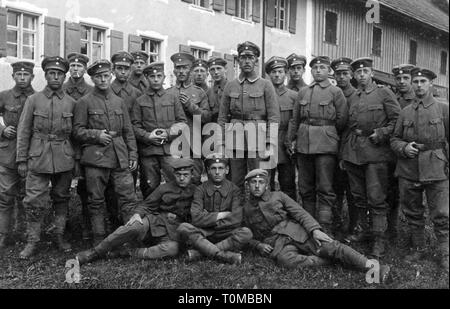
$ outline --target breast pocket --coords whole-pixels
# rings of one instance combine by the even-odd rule
[[[100,129],[102,130],[107,128],[105,124],[106,124],[105,113],[103,110],[97,109],[90,109],[92,110],[88,110],[89,120],[89,126],[93,129]]]
[[[16,127],[18,123],[20,117],[18,116],[20,115],[19,113],[20,107],[18,106],[5,106],[5,111],[3,115],[4,121],[4,122],[7,126],[9,125],[14,126]]]
[[[240,94],[238,93],[230,93],[230,111],[233,112],[239,112],[240,110]]]
[[[371,121],[376,124],[380,124],[383,123],[386,118],[386,116],[384,110],[383,105],[370,105],[372,106],[368,106],[368,110],[369,116]]]
[[[403,123],[403,139],[412,141],[413,140],[416,138],[414,132],[414,122],[411,120],[404,120]]]
[[[320,102],[319,104],[320,108],[320,112],[322,117],[322,119],[329,120],[334,120],[336,117],[336,110],[334,104],[332,104],[332,100],[330,98],[329,100],[325,100]]]
[[[124,118],[123,111],[120,109],[116,110],[114,110],[115,125],[117,125],[117,129],[120,130],[124,127]]]
[[[63,132],[68,133],[70,133],[72,129],[73,114],[72,113],[64,112],[62,114],[62,128]]]
[[[170,102],[163,102],[161,106],[162,106],[162,109],[163,115],[165,118],[165,120],[174,120],[175,118],[175,109],[174,105]]]
[[[300,106],[300,114],[301,118],[309,118],[310,112],[310,104],[309,102],[305,100],[302,100],[299,102]]]
[[[442,118],[434,118],[436,119],[432,119],[429,121],[430,135],[429,135],[431,139],[435,140],[439,140],[440,139],[445,138],[445,129],[443,123]]]
[[[42,131],[50,126],[48,124],[49,118],[48,113],[40,111],[34,111],[33,115],[34,117],[34,128],[38,130],[38,131]]]
[[[264,93],[262,92],[256,92],[254,93],[250,93],[249,96],[251,105],[254,109],[255,110],[265,110],[266,107],[265,106]]]

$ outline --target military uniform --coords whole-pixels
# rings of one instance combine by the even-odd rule
[[[5,243],[5,237],[9,230],[14,208],[14,201],[19,192],[23,190],[24,183],[19,175],[17,171],[16,156],[17,138],[10,139],[3,135],[4,128],[11,126],[17,129],[19,121],[25,102],[30,95],[34,94],[34,89],[30,86],[23,90],[16,85],[13,89],[0,92],[0,112],[3,118],[3,124],[0,123],[0,252]],[[24,71],[33,74],[34,63],[29,62],[24,62],[20,61],[12,64],[13,69],[13,73]],[[22,203],[21,199],[19,202]]]
[[[111,179],[118,199],[121,215],[124,222],[128,217],[129,211],[134,208],[137,199],[129,166],[129,161],[137,161],[137,147],[127,108],[124,101],[113,93],[111,89],[104,91],[96,88],[92,92],[78,101],[75,110],[73,134],[82,147],[81,156],[81,163],[84,167],[86,175],[89,208],[94,236],[94,241],[97,241],[105,235],[104,215],[105,201],[104,190]],[[100,60],[90,66],[87,73],[92,76],[101,72],[110,71],[112,65],[106,60]],[[113,138],[111,143],[105,146],[99,142],[99,137],[104,129]]]
[[[206,60],[202,59],[196,59],[193,64],[192,69],[193,70],[198,67],[202,67],[203,68],[208,72],[208,63]],[[194,85],[195,85],[200,88],[206,93],[208,92],[209,88],[209,87],[206,82],[206,78],[200,83],[195,81],[194,80]],[[207,77],[208,73],[206,73],[206,77]]]
[[[294,66],[301,65],[304,67],[306,66],[307,60],[305,56],[299,55],[298,55],[294,53],[287,57],[286,59],[288,62],[288,67],[290,68]],[[288,82],[287,88],[296,92],[299,92],[303,87],[307,86],[302,77],[297,81],[296,81],[291,78]]]
[[[208,100],[210,108],[210,119],[211,123],[217,123],[218,116],[219,112],[219,108],[223,98],[224,89],[228,81],[225,76],[223,79],[218,82],[215,81],[212,87],[209,88],[207,92]],[[224,59],[220,58],[214,58],[209,59],[208,64],[209,68],[219,65],[226,69],[227,63]]]
[[[394,155],[389,146],[389,138],[392,133],[400,111],[400,107],[393,93],[388,88],[371,83],[365,90],[358,89],[356,95],[350,101],[350,117],[346,131],[343,136],[341,151],[345,166],[349,177],[351,189],[360,218],[365,217],[369,209],[372,223],[371,230],[375,238],[373,254],[384,251],[384,236],[387,226],[386,216],[389,208],[387,201],[388,183],[388,163],[395,160]],[[352,64],[354,71],[361,67],[372,67],[372,60],[364,58],[355,60]],[[376,137],[372,139],[368,137],[376,132]]]
[[[298,187],[305,208],[312,216],[316,218],[316,205],[318,201],[318,221],[323,225],[327,232],[331,231],[332,217],[332,211],[334,207],[336,196],[333,189],[333,183],[340,138],[339,135],[348,120],[348,108],[346,100],[341,90],[337,87],[331,85],[330,81],[327,79],[320,82],[315,82],[299,91],[294,110],[294,115],[289,125],[286,147],[290,147],[291,142],[296,141],[297,165],[299,170]],[[310,64],[311,68],[316,63],[330,64],[329,57],[317,57]]]
[[[172,171],[170,164],[172,159],[170,151],[171,141],[179,135],[179,131],[187,121],[183,108],[176,95],[162,88],[157,91],[150,88],[139,98],[133,108],[133,126],[138,145],[141,170],[141,190],[145,199],[148,196],[161,184],[161,171],[165,180],[169,182],[175,180]],[[149,138],[156,130],[166,131],[169,138],[157,143],[151,142]],[[164,72],[164,64],[153,63],[144,69],[144,74],[153,71],[160,72]]]
[[[145,75],[137,75],[133,72],[132,72],[128,80],[131,85],[137,89],[142,93],[145,93],[146,90],[149,86],[148,80],[143,76]],[[131,54],[134,58],[134,60],[143,60],[147,65],[148,59],[149,57],[147,53],[143,51],[138,51],[136,52],[132,52]]]
[[[79,99],[93,90],[93,88],[91,85],[87,84],[84,78],[80,78],[77,82],[71,76],[63,86],[63,90],[66,91],[64,92],[76,100],[80,100]]]
[[[28,244],[21,253],[21,258],[26,258],[34,253],[36,244],[40,240],[41,224],[43,220],[43,216],[48,207],[48,186],[50,181],[52,185],[50,192],[55,212],[55,221],[57,240],[61,243],[67,218],[68,205],[70,198],[70,188],[73,169],[75,165],[75,150],[71,140],[72,123],[75,100],[69,96],[60,88],[54,92],[47,85],[44,90],[29,97],[26,102],[19,122],[17,136],[17,164],[28,164],[28,172],[26,182],[26,195],[24,202],[28,226]],[[65,73],[68,71],[68,63],[65,59],[58,57],[46,57],[41,64],[45,72],[51,69],[61,71]]]
[[[438,102],[430,92],[422,98],[416,97],[411,104],[406,107],[400,112],[391,142],[391,146],[398,157],[396,174],[399,178],[400,190],[400,201],[405,215],[407,219],[413,243],[415,249],[424,250],[425,244],[425,236],[424,232],[425,222],[423,200],[423,192],[425,192],[435,233],[442,255],[446,255],[448,272],[449,216],[449,177],[448,173],[449,167],[448,149],[449,127],[449,109],[448,104]],[[418,155],[413,158],[407,157],[404,150],[410,142],[415,142],[419,151]],[[418,76],[426,76],[431,80],[437,77],[433,72],[419,68],[412,74]]]

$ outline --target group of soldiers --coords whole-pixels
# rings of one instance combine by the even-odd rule
[[[25,178],[25,207],[27,226],[27,243],[19,257],[25,259],[35,254],[40,237],[43,218],[50,207],[54,212],[55,242],[60,251],[71,251],[71,246],[64,238],[72,178],[78,177],[77,191],[81,199],[83,238],[89,238],[92,231],[93,248],[76,254],[81,265],[103,257],[130,256],[145,259],[156,259],[176,256],[187,247],[189,260],[207,257],[226,263],[239,264],[242,258],[239,251],[247,246],[287,267],[321,266],[336,261],[363,271],[369,268],[368,258],[380,260],[384,255],[387,240],[396,241],[400,207],[407,219],[412,247],[405,259],[416,262],[425,256],[425,208],[429,208],[439,249],[439,264],[448,272],[449,250],[448,245],[448,104],[439,102],[432,96],[432,83],[436,76],[432,71],[410,65],[397,65],[393,70],[397,85],[397,94],[373,81],[373,61],[369,58],[350,59],[344,57],[333,60],[326,56],[315,57],[309,64],[314,81],[309,86],[302,80],[307,64],[306,57],[294,54],[286,58],[274,56],[264,64],[268,79],[261,78],[258,72],[260,47],[248,41],[238,45],[239,78],[227,81],[227,61],[214,57],[206,61],[183,52],[172,55],[176,85],[164,90],[165,71],[163,62],[147,63],[149,56],[144,52],[116,52],[110,60],[98,60],[88,66],[89,58],[75,52],[66,57],[46,57],[41,64],[48,86],[36,93],[31,86],[34,64],[23,60],[12,64],[15,88],[0,93],[0,109],[4,123],[0,125],[0,252],[6,249],[16,197]],[[278,126],[278,161],[275,170],[260,169],[267,156],[255,156],[247,135],[235,137],[244,141],[233,146],[231,159],[225,156],[222,141],[222,150],[202,158],[178,158],[171,155],[171,144],[187,126],[191,133],[195,126],[193,116],[198,116],[202,124],[217,123],[226,131],[227,124],[250,123],[266,126],[267,137],[273,124]],[[367,257],[351,248],[348,244],[365,242],[371,245]],[[350,222],[347,230],[343,232],[342,211],[345,200],[347,204]],[[388,277],[389,266],[381,265],[381,279]],[[137,199],[136,186],[138,177],[143,200]],[[84,82],[85,71],[92,78],[93,87]],[[208,71],[214,83],[210,88],[207,83]],[[337,85],[329,82],[332,71]],[[274,191],[277,176],[280,191]],[[209,180],[200,181],[206,171]],[[111,220],[116,222],[112,230],[108,225]],[[64,84],[67,71],[71,76]]]

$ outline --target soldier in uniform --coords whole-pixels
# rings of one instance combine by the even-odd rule
[[[363,226],[362,230],[348,238],[353,241],[366,240],[370,229],[374,238],[370,255],[377,258],[383,255],[385,248],[385,234],[387,227],[387,214],[389,207],[387,200],[389,172],[388,163],[394,161],[395,157],[389,146],[389,140],[393,130],[400,111],[400,107],[392,91],[383,86],[379,86],[373,82],[373,60],[369,58],[360,58],[351,63],[354,75],[358,83],[357,94],[350,99],[350,116],[346,131],[343,136],[341,149],[344,167],[348,173],[351,190],[358,212],[358,218],[364,218],[370,211],[371,227]],[[360,221],[361,225],[365,220]]]
[[[280,112],[280,121],[278,135],[278,167],[271,171],[271,180],[270,184],[272,189],[275,189],[275,174],[278,169],[278,181],[280,185],[280,190],[285,193],[294,200],[297,200],[296,193],[295,177],[296,167],[292,157],[293,154],[292,149],[286,149],[284,142],[287,133],[289,122],[292,118],[295,101],[297,97],[297,93],[294,91],[287,88],[284,83],[286,78],[288,64],[285,58],[274,56],[268,60],[265,67],[266,71],[270,78],[272,83],[275,88]]]
[[[188,223],[184,223],[179,226],[178,231],[196,250],[189,250],[188,254],[191,261],[202,255],[227,263],[236,264],[241,264],[241,254],[233,252],[240,250],[252,237],[251,231],[247,228],[241,226],[243,215],[243,203],[241,190],[230,181],[226,179],[226,175],[229,171],[228,160],[217,154],[212,154],[205,159],[205,165],[208,175],[208,181],[196,188],[191,208],[191,212],[192,224]]]
[[[328,79],[330,68],[330,59],[325,56],[318,56],[311,61],[310,65],[314,81],[311,85],[300,90],[295,105],[293,117],[290,122],[286,142],[286,148],[292,148],[292,142],[296,142],[295,150],[297,154],[297,164],[299,172],[298,182],[299,192],[305,208],[313,217],[318,218],[319,222],[327,233],[331,234],[332,216],[332,211],[335,205],[336,197],[333,186],[334,174],[337,163],[337,156],[339,148],[340,135],[346,125],[348,117],[348,106],[344,95],[341,89],[332,85]]]
[[[71,251],[70,244],[66,243],[63,238],[66,224],[70,194],[70,189],[75,163],[75,151],[70,138],[72,129],[73,110],[76,101],[65,93],[62,88],[69,66],[68,61],[60,57],[46,57],[41,64],[47,81],[47,85],[44,90],[30,96],[27,100],[20,118],[17,133],[17,162],[19,175],[26,178],[26,196],[24,200],[28,227],[27,243],[24,250],[20,252],[20,258],[25,259],[33,255],[40,239],[41,227],[44,215],[48,209],[49,202],[48,191],[50,181],[51,185],[50,194],[55,212],[55,243],[61,251]]]
[[[128,222],[113,233],[92,249],[77,254],[77,258],[80,264],[85,264],[106,256],[115,249],[117,251],[111,255],[130,256],[142,259],[158,259],[166,257],[175,256],[179,253],[179,236],[177,229],[182,222],[187,222],[189,218],[189,211],[190,207],[196,187],[191,183],[193,168],[193,161],[190,159],[180,159],[171,161],[175,180],[161,185],[149,196],[134,209],[134,214]],[[151,247],[135,248],[148,243],[152,244]],[[123,247],[121,246],[127,243],[134,245],[130,248]]]
[[[201,59],[197,59],[193,62],[192,71],[192,77],[194,85],[201,88],[207,93],[209,88],[206,81],[208,77],[208,62],[205,60]]]
[[[371,267],[367,258],[350,247],[332,239],[324,232],[317,221],[297,203],[282,192],[270,192],[267,187],[268,181],[268,175],[267,171],[257,169],[250,172],[246,177],[246,184],[250,192],[250,198],[244,205],[244,219],[246,226],[250,228],[253,234],[253,239],[249,241],[250,248],[258,251],[262,255],[274,259],[282,266],[289,268],[315,267],[329,264],[335,261],[364,272],[368,271]],[[385,265],[380,265],[380,281],[385,282],[391,267]]]
[[[233,145],[225,145],[227,150],[231,148],[234,152],[233,157],[230,163],[232,182],[240,188],[244,188],[244,179],[247,172],[260,167],[262,159],[266,157],[269,152],[265,152],[270,143],[270,125],[280,123],[280,115],[276,92],[271,82],[260,77],[256,71],[260,55],[260,48],[255,44],[248,41],[238,45],[238,56],[241,72],[238,78],[228,83],[225,87],[222,104],[219,109],[218,123],[222,128],[223,138],[222,143],[225,144],[227,134],[236,137],[232,139]],[[261,145],[263,141],[257,141],[255,146],[254,141],[249,141],[248,131],[244,136],[235,136],[237,132],[226,132],[226,126],[230,122],[236,129],[241,123],[243,126],[254,124],[259,129],[262,125],[266,130],[266,136],[265,145]],[[243,138],[243,145],[240,143]],[[264,146],[266,149],[259,149]]]
[[[187,122],[190,129],[190,138],[191,148],[195,157],[194,160],[194,170],[193,183],[197,185],[201,184],[201,177],[203,170],[203,163],[201,159],[201,149],[194,148],[193,131],[194,125],[193,120],[194,115],[197,115],[201,117],[201,125],[210,122],[210,110],[207,95],[203,89],[193,84],[191,80],[192,65],[195,59],[191,54],[185,53],[177,53],[171,56],[171,60],[174,66],[174,74],[176,78],[176,85],[170,88],[168,92],[175,95],[179,100],[183,106],[184,111],[187,118]]]
[[[99,60],[92,64],[87,71],[95,85],[94,90],[77,102],[74,114],[74,124],[73,135],[82,147],[81,162],[85,170],[88,195],[88,202],[94,239],[94,243],[97,243],[105,237],[105,197],[104,193],[107,185],[111,180],[114,187],[120,209],[121,216],[124,222],[129,219],[129,210],[134,208],[137,199],[131,172],[137,168],[137,146],[125,101],[114,94],[110,87],[112,76],[112,64],[107,60]]]
[[[144,51],[138,51],[130,53],[134,57],[134,61],[132,65],[132,71],[129,77],[129,81],[132,86],[138,89],[141,93],[145,93],[145,92],[149,85],[147,79],[143,75],[143,71],[144,67],[148,64],[149,55]]]
[[[208,89],[207,93],[210,109],[210,121],[213,123],[217,123],[218,116],[219,112],[219,107],[222,100],[225,87],[228,81],[227,78],[227,63],[224,59],[216,57],[209,58],[208,64],[209,72],[214,82],[213,86]]]
[[[357,216],[356,209],[351,191],[347,173],[343,168],[343,167],[338,164],[335,171],[334,188],[336,196],[336,206],[334,209],[334,229],[338,234],[342,229],[342,211],[344,204],[344,197],[346,199],[348,210],[349,223],[348,226],[348,233],[352,234],[357,225]],[[331,66],[334,72],[334,76],[338,87],[342,90],[347,101],[347,106],[349,106],[350,98],[356,94],[356,89],[352,86],[351,81],[353,77],[352,69],[350,65],[352,61],[350,58],[342,57],[332,61]],[[339,160],[341,155],[339,151]]]
[[[15,199],[24,184],[17,170],[16,158],[17,136],[17,129],[19,121],[26,99],[35,92],[31,84],[34,77],[34,63],[26,61],[19,61],[12,64],[12,77],[15,83],[13,88],[0,93],[0,113],[3,117],[3,123],[0,123],[0,255],[6,246],[6,236],[11,233],[10,229],[14,207]],[[23,210],[22,201],[19,202],[22,207],[18,208],[18,213]]]
[[[413,89],[416,95],[413,101],[400,112],[391,141],[391,146],[398,157],[396,174],[399,178],[400,192],[400,201],[408,223],[413,247],[410,254],[406,256],[405,260],[415,262],[424,257],[425,249],[425,208],[423,204],[423,193],[425,192],[435,233],[437,239],[440,256],[440,264],[445,271],[449,273],[449,159],[448,155],[449,121],[449,108],[448,103],[439,102],[432,96],[431,85],[437,74],[429,70],[421,68],[414,68],[411,72]]]
[[[160,62],[155,62],[144,68],[144,74],[149,82],[149,87],[145,94],[139,98],[133,108],[133,126],[138,145],[141,170],[141,190],[145,200],[161,183],[161,171],[167,183],[175,180],[172,172],[171,163],[172,159],[170,151],[171,141],[178,136],[183,124],[187,122],[183,107],[175,94],[164,89],[163,84],[165,79],[164,68],[164,63]]]
[[[287,87],[289,89],[298,92],[303,87],[307,86],[303,79],[303,76],[305,72],[305,68],[307,61],[306,57],[304,56],[293,53],[285,59],[288,61],[289,73],[290,78]]]
[[[400,64],[402,65],[395,66],[392,71],[394,75],[397,87],[397,91],[396,96],[401,108],[402,109],[411,104],[415,97],[414,91],[412,87],[411,75],[411,71],[414,67],[414,65],[408,64]]]

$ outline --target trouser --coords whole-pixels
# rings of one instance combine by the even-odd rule
[[[403,212],[407,220],[410,230],[418,231],[422,234],[424,233],[425,221],[425,208],[423,204],[423,192],[425,192],[430,212],[431,221],[433,222],[434,230],[438,243],[448,243],[449,239],[449,181],[447,180],[442,181],[422,182],[411,181],[401,177],[399,178],[400,198]]]
[[[333,188],[334,173],[336,164],[336,156],[328,154],[307,155],[303,154],[297,154],[297,161],[299,173],[298,181],[299,193],[303,203],[303,206],[313,217],[318,219],[319,223],[325,226],[330,226],[332,223],[332,209],[334,208],[336,197]],[[318,203],[318,209],[316,209],[316,200]]]
[[[10,231],[16,198],[21,190],[21,185],[23,185],[22,179],[19,175],[16,169],[11,169],[0,165],[0,234],[6,234]]]
[[[86,181],[88,196],[88,205],[94,237],[99,237],[105,235],[105,225],[104,221],[105,207],[105,190],[109,182],[111,182],[115,191],[115,195],[118,199],[119,212],[122,222],[126,222],[132,214],[137,202],[137,198],[131,173],[128,169],[113,169],[85,166]]]
[[[104,256],[109,252],[114,250],[127,243],[139,248],[135,250],[135,254],[133,256],[144,259],[157,259],[177,255],[179,251],[179,242],[170,239],[168,235],[160,237],[153,237],[150,235],[150,224],[148,218],[144,217],[143,224],[135,222],[131,225],[125,225],[120,227],[97,245],[94,249],[100,256]],[[144,247],[144,241],[156,244],[150,247]]]
[[[337,164],[335,171],[334,181],[333,185],[336,196],[336,201],[333,213],[334,220],[334,225],[339,226],[339,227],[343,224],[342,220],[342,213],[344,206],[344,198],[347,203],[348,216],[349,220],[348,227],[348,231],[351,232],[356,228],[357,224],[357,213],[350,187],[349,180],[346,170],[342,170]]]
[[[248,158],[248,153],[244,153],[244,158],[236,158],[236,156],[230,160],[230,166],[232,182],[241,189],[244,188],[245,176],[252,170],[260,168],[261,159],[257,157],[255,158]]]
[[[53,208],[55,212],[56,234],[63,234],[67,217],[67,213],[70,196],[70,189],[72,178],[72,171],[70,171],[54,174],[42,174],[36,173],[29,171],[26,180],[26,195],[24,201],[27,222],[30,231],[30,226],[34,226],[32,235],[28,234],[28,242],[36,242],[40,240],[40,226],[46,213],[50,207],[48,191],[49,191],[49,182],[51,182],[50,196],[53,202]]]
[[[371,229],[374,236],[383,236],[387,228],[387,214],[389,206],[387,202],[388,182],[388,163],[372,163],[360,165],[356,165],[346,161],[345,166],[348,174],[352,194],[354,198],[355,204],[359,211],[359,217],[364,212],[370,209]]]
[[[160,185],[161,181],[161,173],[167,182],[174,181],[175,179],[173,172],[173,168],[171,166],[171,162],[174,160],[171,156],[156,155],[152,156],[142,157],[140,161],[141,178],[140,185],[144,200]]]
[[[295,169],[296,171],[295,165],[289,162],[290,163],[283,163],[278,165],[276,169],[271,170],[271,180],[270,185],[272,190],[276,189],[275,188],[275,174],[278,169],[278,181],[280,185],[280,190],[285,193],[295,201],[297,201],[296,193],[295,176]]]
[[[387,215],[388,225],[387,229],[393,236],[397,234],[399,215],[400,211],[399,194],[399,183],[398,179],[395,175],[396,164],[392,163],[389,163],[389,170],[388,175],[389,179],[389,183],[387,195],[387,201],[389,206],[388,217]]]

